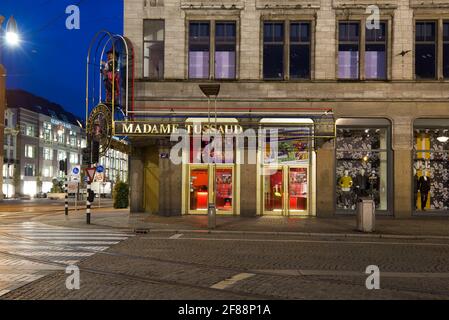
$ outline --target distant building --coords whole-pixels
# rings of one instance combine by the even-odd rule
[[[53,179],[63,177],[63,173],[59,171],[59,161],[68,158],[69,168],[82,164],[82,148],[86,147],[86,135],[83,126],[84,121],[78,118],[58,105],[24,91],[18,90],[8,90],[7,95],[7,108],[5,112],[5,124],[3,177],[4,181],[2,189],[6,198],[21,195],[35,196],[40,193],[49,193],[53,185]],[[101,187],[97,181],[93,184],[94,190],[99,190],[103,193],[110,194],[112,190],[114,181],[128,181],[128,155],[113,149],[107,151],[106,155],[100,158],[100,163],[105,169]]]
[[[52,179],[63,176],[59,169],[59,160],[68,159],[69,167],[79,165],[81,160],[81,150],[86,144],[86,138],[80,119],[65,110],[60,106],[26,92],[18,90],[7,91],[7,109],[5,113],[4,161],[3,170],[3,192],[6,198],[16,195],[25,195],[34,196],[40,193],[49,193],[53,185]]]

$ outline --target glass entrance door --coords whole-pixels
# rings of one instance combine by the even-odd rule
[[[234,167],[232,166],[219,165],[215,166],[201,165],[192,165],[189,169],[189,183],[188,212],[191,214],[207,214],[208,204],[210,202],[215,202],[217,210],[217,213],[232,214],[234,213],[234,188]],[[214,197],[214,189],[215,191],[215,200]]]
[[[288,201],[289,215],[297,214],[308,214],[309,198],[308,167],[288,167],[288,192],[289,196]]]
[[[275,168],[268,166],[263,179],[263,200],[264,202],[263,213],[269,215],[282,215],[286,216],[293,215],[309,215],[309,171],[307,166],[295,166],[283,165]]]

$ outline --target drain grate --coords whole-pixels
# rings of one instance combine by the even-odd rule
[[[137,228],[139,229],[134,229],[134,233],[137,234],[145,234],[149,233],[150,229],[146,228]]]

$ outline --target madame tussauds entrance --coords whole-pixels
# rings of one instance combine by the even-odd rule
[[[207,214],[208,203],[215,203],[218,213],[227,214],[234,214],[235,210],[234,200],[235,202],[235,182],[234,165],[189,165],[189,186],[188,209],[189,214]],[[215,190],[215,196],[213,191],[213,190]]]
[[[281,122],[286,119],[262,119],[261,124],[267,127],[272,127],[277,126],[277,146],[275,151],[271,145],[267,144],[259,149],[259,154],[260,168],[259,172],[260,198],[259,202],[260,206],[259,213],[263,215],[275,215],[280,216],[303,215],[308,216],[314,212],[313,204],[314,190],[313,178],[314,176],[314,156],[312,150],[313,121],[310,119],[290,119],[287,126]]]
[[[283,165],[281,166],[266,166],[265,169],[269,173],[263,177],[263,189],[264,201],[263,214],[284,215],[300,214],[309,215],[309,170],[308,166]]]

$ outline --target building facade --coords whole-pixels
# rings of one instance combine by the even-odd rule
[[[55,178],[63,178],[64,174],[59,169],[59,161],[68,159],[69,167],[80,165],[81,157],[81,148],[85,147],[86,141],[83,129],[76,123],[71,122],[65,114],[61,113],[47,114],[48,109],[43,110],[43,113],[34,112],[27,108],[15,107],[6,109],[5,120],[5,127],[4,148],[5,156],[3,168],[3,190],[5,197],[10,198],[14,196],[27,196],[34,197],[39,193],[50,193]]]
[[[147,129],[126,128],[139,134],[131,138],[133,153],[130,160],[131,211],[172,215],[206,213],[208,202],[214,201],[220,213],[247,216],[266,215],[310,215],[325,216],[354,213],[357,199],[368,196],[375,201],[377,213],[403,218],[419,215],[443,215],[449,213],[449,95],[449,1],[387,0],[281,0],[277,1],[255,0],[130,0],[125,2],[125,35],[133,43],[135,52],[135,104],[131,113],[142,122],[147,121]],[[269,162],[269,151],[262,142],[256,144],[257,163],[238,163],[234,149],[234,160],[210,166],[184,149],[182,164],[177,164],[167,158],[175,145],[166,134],[170,131],[167,127],[151,128],[151,122],[177,126],[198,121],[209,122],[210,109],[213,114],[217,105],[217,127],[235,124],[242,128],[271,128],[275,124],[283,130],[276,166]],[[320,143],[316,140],[321,119],[330,115],[335,126],[333,136]],[[220,94],[210,103],[198,86],[207,84],[220,84]],[[272,172],[268,175],[262,174],[267,168]]]

